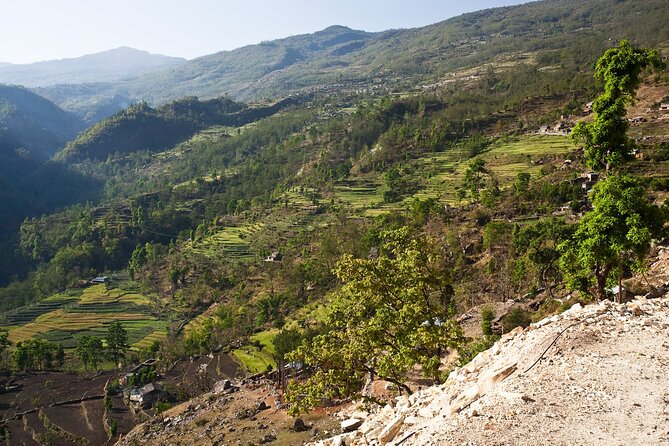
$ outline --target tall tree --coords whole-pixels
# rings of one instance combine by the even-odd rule
[[[130,346],[127,342],[127,332],[123,327],[120,321],[116,320],[109,325],[106,337],[105,338],[107,349],[111,355],[115,365],[118,365],[119,358],[123,357]]]
[[[593,103],[594,121],[590,123],[582,121],[575,126],[571,134],[573,140],[584,143],[586,160],[592,168],[599,169],[618,166],[631,156],[632,144],[627,135],[629,124],[626,118],[627,106],[635,101],[635,93],[640,84],[642,72],[649,67],[659,68],[663,66],[659,53],[654,50],[635,48],[628,40],[622,40],[618,47],[607,50],[597,63],[594,76],[604,83],[604,93],[597,97]]]
[[[333,296],[325,323],[332,330],[303,343],[288,359],[306,363],[314,372],[306,381],[290,384],[288,398],[293,404],[291,411],[295,413],[315,405],[328,398],[347,397],[360,394],[364,380],[374,375],[408,390],[403,381],[408,370],[416,365],[420,365],[425,376],[439,381],[440,356],[446,349],[458,346],[461,339],[461,332],[453,316],[453,291],[450,285],[449,272],[433,243],[405,228],[382,233],[381,256],[373,259],[356,259],[349,255],[343,256],[334,270],[344,284],[340,292]]]
[[[645,190],[636,179],[626,176],[610,176],[593,187],[592,195],[593,210],[587,213],[579,222],[573,236],[559,246],[561,252],[560,265],[570,286],[575,289],[586,291],[594,289],[594,293],[600,300],[606,297],[607,282],[614,271],[620,286],[624,270],[634,264],[643,261],[649,249],[652,239],[663,237],[668,231],[663,225],[669,218],[669,209],[666,205],[661,208],[650,203],[646,197]]]
[[[88,369],[90,365],[94,368],[96,368],[102,358],[103,352],[103,346],[102,341],[100,338],[84,335],[79,340],[75,352],[77,356],[83,363],[85,368]]]

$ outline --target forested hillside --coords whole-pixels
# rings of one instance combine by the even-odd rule
[[[652,281],[641,279],[668,235],[669,207],[669,57],[668,4],[661,1],[551,0],[469,14],[424,28],[371,34],[336,26],[312,35],[297,36],[209,56],[119,84],[69,86],[68,92],[99,97],[113,92],[121,102],[138,94],[158,104],[139,101],[61,143],[62,150],[49,162],[18,146],[4,151],[8,173],[0,189],[9,213],[0,272],[0,345],[12,351],[8,367],[21,372],[68,370],[85,374],[106,368],[108,384],[96,403],[106,431],[85,432],[57,417],[49,402],[35,400],[31,384],[4,396],[18,408],[43,407],[41,417],[7,419],[4,439],[31,438],[54,424],[83,438],[118,437],[139,421],[123,403],[122,391],[137,393],[145,384],[160,384],[164,393],[141,410],[158,417],[139,432],[160,443],[160,433],[177,425],[164,410],[213,387],[202,370],[265,378],[273,393],[261,396],[262,386],[224,383],[219,397],[236,439],[253,444],[278,440],[259,425],[260,400],[289,405],[291,416],[325,405],[343,407],[369,390],[369,402],[389,401],[420,386],[443,382],[455,366],[462,366],[495,343],[500,335],[581,303],[633,294],[657,293]],[[311,439],[315,432],[291,428],[290,439],[301,442]],[[277,408],[279,431],[287,424],[286,411]],[[231,394],[253,395],[253,407]],[[116,373],[119,362],[133,372]],[[364,385],[370,376],[377,382],[368,390]]]

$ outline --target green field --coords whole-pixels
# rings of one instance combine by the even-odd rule
[[[238,349],[233,350],[232,353],[250,373],[257,373],[267,371],[270,366],[275,369],[277,365],[274,359],[274,350],[272,341],[278,332],[278,330],[270,330],[251,336],[251,342],[258,342],[262,345],[260,349],[251,344]]]
[[[20,308],[2,315],[3,328],[7,329],[9,338],[12,343],[20,342],[33,338],[39,338],[54,342],[62,343],[68,349],[76,346],[77,339],[83,335],[104,336],[110,323],[119,320],[128,333],[128,341],[134,350],[150,346],[153,341],[166,337],[168,322],[162,321],[152,314],[151,298],[134,291],[115,288],[107,289],[107,285],[101,284],[87,287],[82,290],[76,290],[52,296],[36,304]]]

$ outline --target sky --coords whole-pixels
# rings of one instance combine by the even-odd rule
[[[426,25],[468,12],[494,7],[524,3],[528,0],[330,0],[326,2],[319,0],[0,0],[4,4],[0,18],[0,62],[21,63],[76,57],[119,47],[126,46],[166,55],[192,58],[263,41],[317,31],[331,25],[342,25],[369,31],[380,31],[396,28],[408,28]]]

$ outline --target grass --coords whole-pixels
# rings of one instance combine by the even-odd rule
[[[253,374],[267,371],[269,367],[276,368],[276,362],[272,359],[271,355],[263,350],[262,351],[252,346],[245,346],[245,347],[238,349],[232,351],[233,356],[239,360],[242,365],[248,372]]]
[[[233,350],[232,354],[242,365],[249,373],[260,373],[268,370],[268,367],[275,369],[277,365],[274,359],[274,352],[273,339],[278,334],[278,330],[274,329],[258,333],[250,337],[251,343],[260,343],[261,347],[259,349],[254,345],[250,344],[238,349]]]
[[[167,337],[167,330],[153,330],[150,334],[146,336],[136,343],[132,344],[131,349],[134,350],[139,350],[149,348],[155,341],[159,342],[163,340]]]

